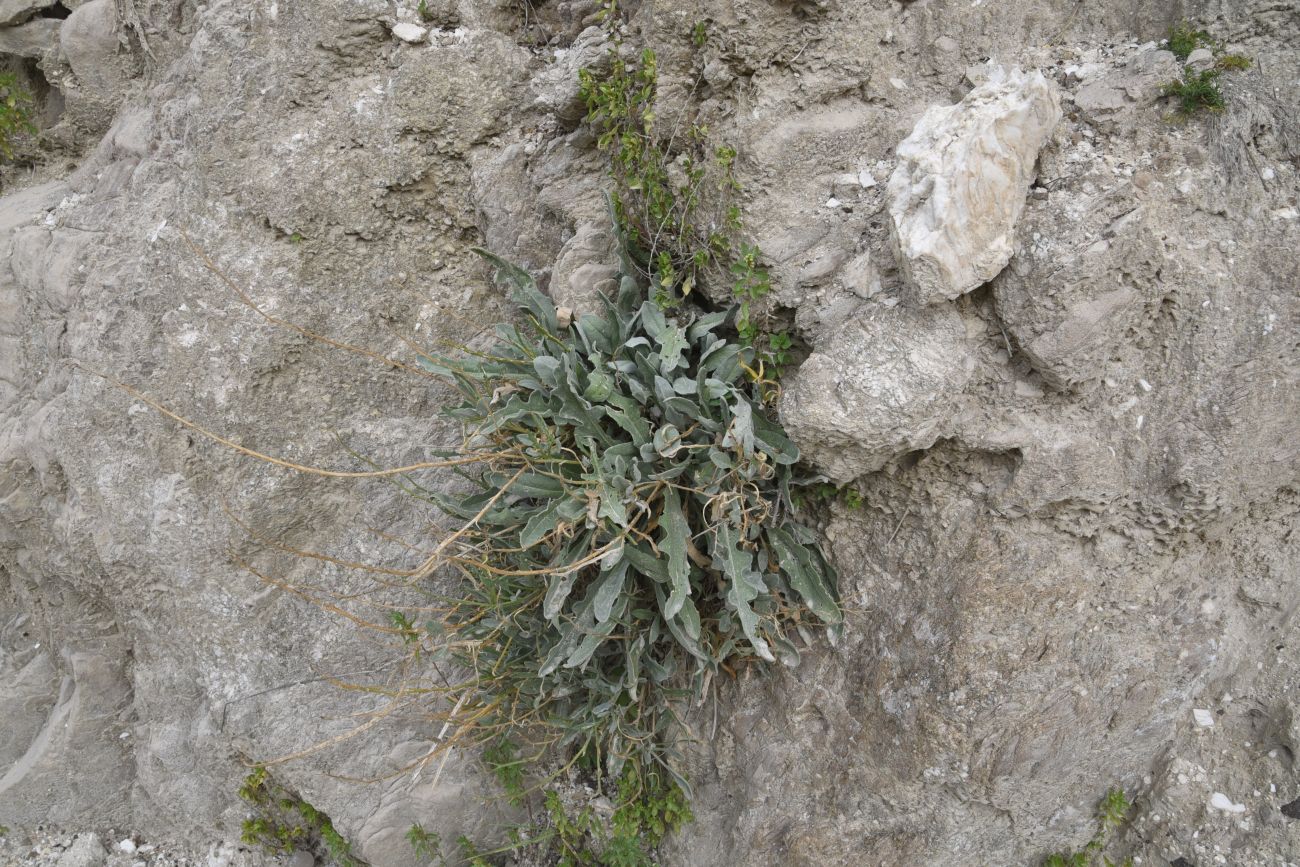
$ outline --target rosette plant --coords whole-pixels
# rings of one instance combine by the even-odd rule
[[[798,661],[795,639],[811,625],[841,623],[835,573],[791,511],[790,486],[799,451],[766,413],[753,351],[728,338],[729,313],[660,310],[633,276],[623,276],[616,298],[602,300],[602,310],[577,315],[556,308],[525,271],[486,253],[523,313],[523,323],[496,326],[497,346],[457,358],[425,356],[423,366],[455,384],[464,401],[446,411],[464,427],[463,455],[475,455],[482,470],[467,475],[468,491],[430,495],[460,526],[439,545],[427,568],[453,567],[463,576],[435,630],[468,674],[451,685],[447,723],[481,741],[505,736],[594,757],[598,768],[618,777],[629,760],[644,769],[667,768],[676,778],[672,731],[684,706],[705,701],[717,677],[746,665]]]

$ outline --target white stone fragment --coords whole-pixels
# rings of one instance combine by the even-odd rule
[[[1015,228],[1033,178],[1038,153],[1062,115],[1056,88],[1039,72],[1028,73],[999,66],[992,70],[987,82],[971,91],[958,105],[931,107],[897,149],[898,162],[887,184],[891,236],[902,275],[924,304],[953,299],[972,290],[996,276],[1011,258]]]
[[[392,34],[397,38],[407,43],[416,44],[423,42],[426,39],[428,31],[424,28],[411,22],[402,22],[392,26]]]
[[[1205,728],[1213,727],[1215,723],[1211,710],[1198,708],[1193,710],[1193,716],[1195,721],[1198,726]]]
[[[1215,809],[1230,813],[1237,814],[1243,813],[1247,810],[1244,804],[1234,803],[1226,794],[1219,792],[1214,792],[1210,800],[1210,806]]]
[[[125,838],[117,844],[117,849],[123,853],[127,854],[131,854],[135,852],[137,847],[134,841],[129,838]]]

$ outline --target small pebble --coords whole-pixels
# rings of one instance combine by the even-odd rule
[[[1193,710],[1194,719],[1198,726],[1205,728],[1213,727],[1215,723],[1211,710],[1198,708]]]
[[[424,41],[427,35],[426,29],[410,22],[402,22],[393,26],[392,33],[395,37],[409,44],[417,44]]]
[[[1246,808],[1244,804],[1235,803],[1226,795],[1220,792],[1214,792],[1210,800],[1210,806],[1215,809],[1234,814],[1240,814],[1245,812]]]

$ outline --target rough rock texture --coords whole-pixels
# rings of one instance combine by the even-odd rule
[[[813,464],[858,491],[862,509],[836,499],[819,514],[850,614],[843,642],[810,647],[799,670],[723,683],[720,705],[689,719],[696,821],[666,847],[668,865],[1026,864],[1089,839],[1093,803],[1114,784],[1137,799],[1136,821],[1114,850],[1153,863],[1280,865],[1300,852],[1300,646],[1297,640],[1300,251],[1300,21],[1292,2],[894,3],[667,2],[631,4],[627,38],[658,50],[663,124],[689,110],[715,141],[739,144],[746,224],[773,266],[774,314],[808,342],[808,361],[788,375],[781,413]],[[448,438],[435,410],[447,395],[430,381],[273,325],[203,265],[204,254],[270,316],[410,362],[405,337],[437,348],[474,342],[504,306],[469,247],[481,243],[551,279],[554,294],[601,287],[603,163],[580,119],[574,73],[604,53],[592,3],[431,2],[422,21],[411,2],[240,0],[90,0],[66,18],[30,18],[57,37],[39,57],[4,57],[39,93],[43,126],[38,149],[5,171],[0,230],[0,823],[10,827],[0,857],[54,864],[73,837],[48,845],[38,823],[100,833],[114,865],[124,837],[198,854],[145,863],[258,863],[235,843],[245,810],[234,794],[249,761],[297,757],[272,766],[278,779],[325,812],[372,864],[413,864],[407,828],[489,839],[506,813],[474,757],[454,750],[445,768],[420,764],[440,735],[427,704],[339,686],[402,683],[391,642],[326,607],[375,623],[412,598],[366,574],[285,554],[276,545],[402,567],[437,517],[384,482],[315,478],[254,462],[185,429],[93,374],[107,372],[224,437],[300,463],[339,468],[420,461]],[[887,179],[933,163],[969,202],[997,187],[988,221],[943,227],[970,276],[918,293],[916,259],[895,257]],[[987,126],[972,153],[1020,156],[946,161],[932,138],[900,148],[936,106],[953,120],[1014,66],[1032,93],[1059,92],[1063,120],[1035,114],[1044,142]],[[1190,15],[1255,66],[1223,77],[1225,112],[1175,125],[1159,92],[1178,64],[1153,41]],[[393,34],[405,22],[429,31],[419,45]],[[689,39],[697,20],[711,22],[702,48]]]
[[[8,55],[21,58],[40,58],[56,45],[61,25],[60,21],[41,18],[0,29],[0,55]]]
[[[60,0],[0,0],[0,27],[10,27],[28,20],[47,8],[55,5]]]
[[[916,310],[867,304],[844,313],[841,327],[817,343],[817,348],[783,390],[780,412],[788,431],[800,445],[804,456],[839,484],[878,470],[899,453],[928,448],[947,432],[946,428],[957,407],[956,400],[969,381],[976,361],[966,342],[966,332],[960,315],[946,308]]]
[[[1038,152],[1061,116],[1055,87],[1036,71],[1030,73],[998,66],[956,106],[930,108],[896,150],[898,162],[887,184],[891,233],[900,271],[921,304],[948,301],[975,289],[998,274],[1011,258],[1015,229],[1035,167]]]

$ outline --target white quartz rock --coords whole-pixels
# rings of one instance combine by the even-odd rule
[[[1210,800],[1210,807],[1219,810],[1230,813],[1238,814],[1246,812],[1246,805],[1233,802],[1231,798],[1220,792],[1214,792]]]
[[[974,89],[957,105],[931,107],[897,149],[898,162],[887,184],[891,235],[901,273],[923,304],[953,299],[978,287],[1000,273],[1012,256],[1015,227],[1034,176],[1036,156],[1062,115],[1056,88],[1040,73],[995,67],[985,83]]]

